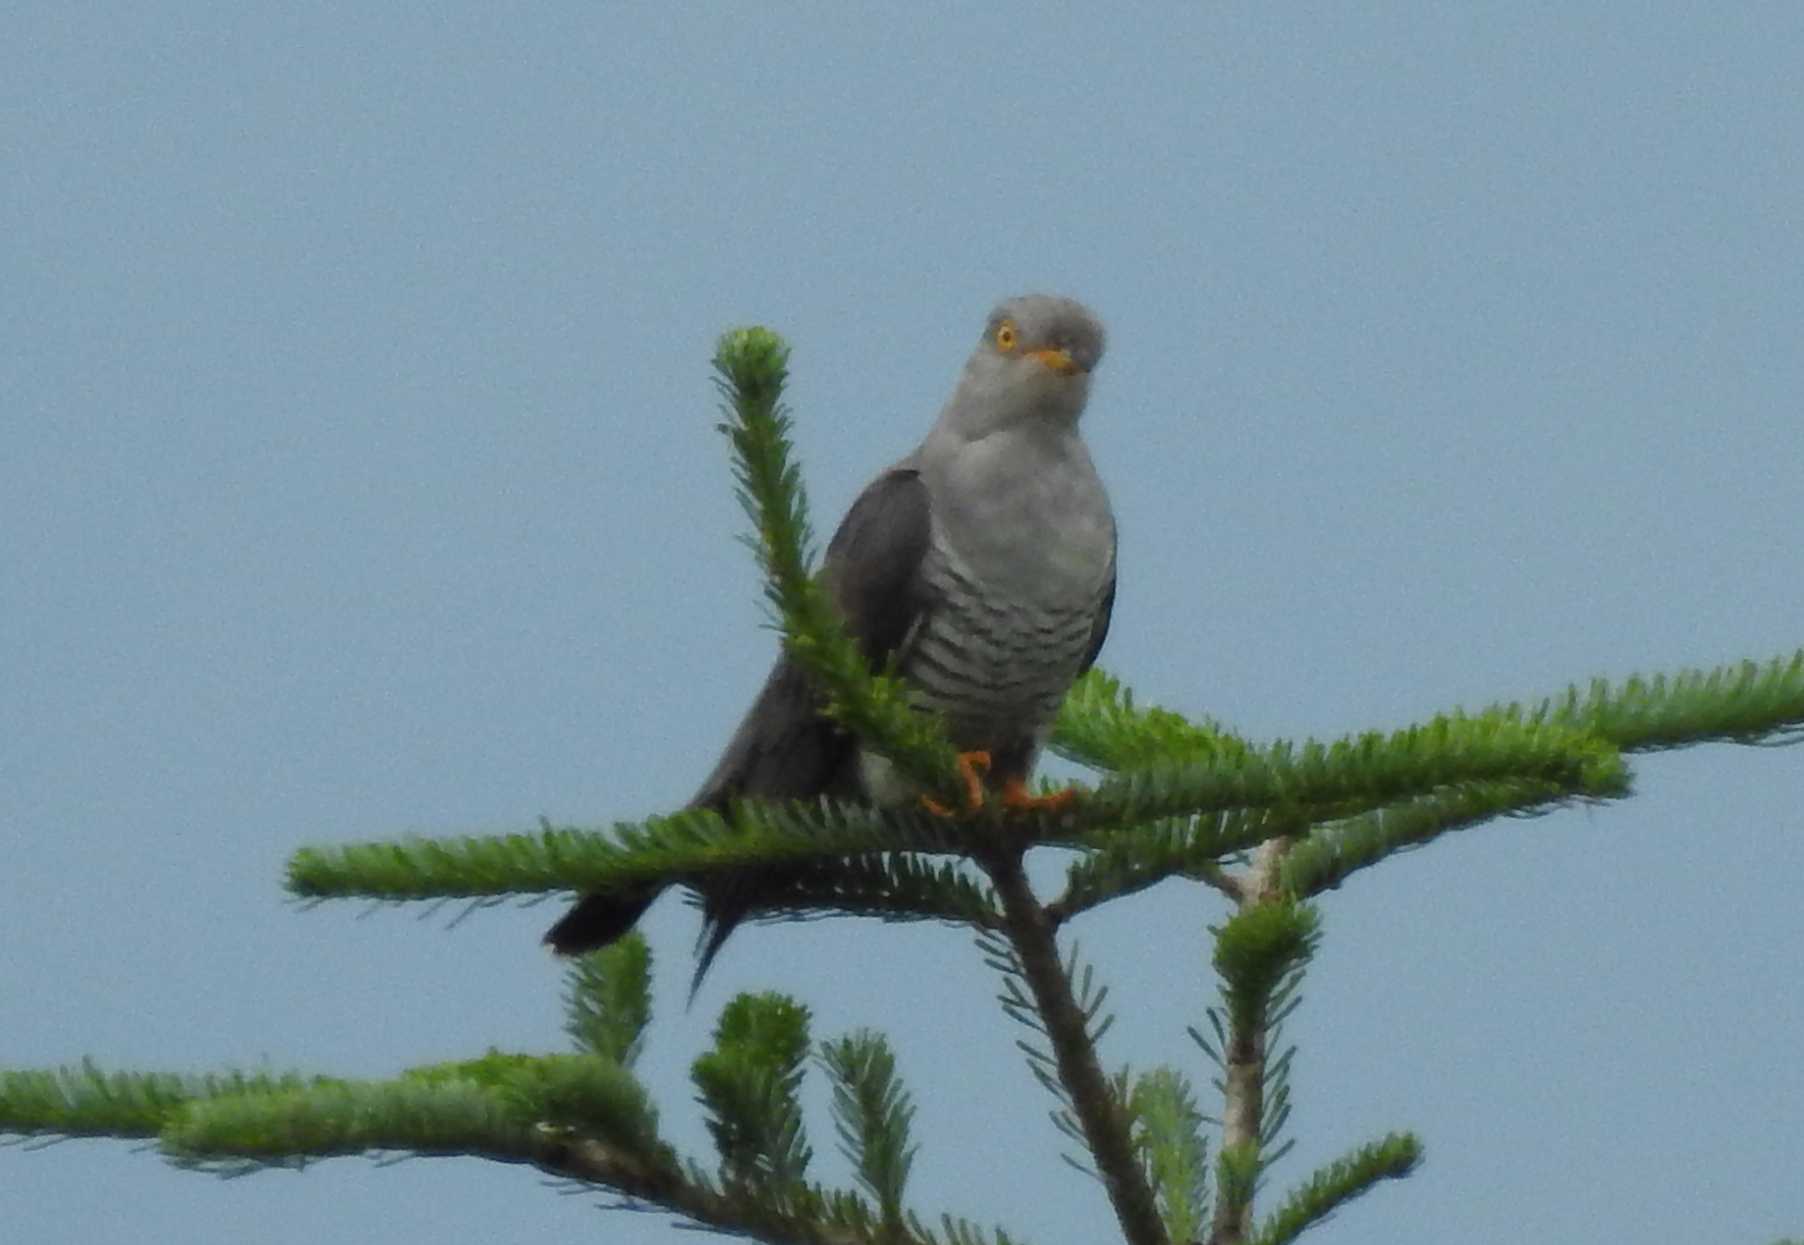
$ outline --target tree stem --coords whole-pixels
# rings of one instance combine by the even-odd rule
[[[1269,1028],[1264,1007],[1255,1021],[1247,1026],[1232,1018],[1222,1053],[1224,1064],[1221,1154],[1252,1155],[1255,1163],[1260,1150],[1266,1085],[1266,1065]],[[1249,868],[1237,877],[1239,907],[1243,909],[1278,898],[1281,863],[1294,840],[1280,836],[1267,840],[1257,849]],[[1250,1231],[1253,1211],[1253,1191],[1250,1184],[1242,1191],[1222,1188],[1218,1185],[1209,1245],[1241,1245]]]
[[[1162,1220],[1133,1145],[1126,1112],[1103,1072],[1058,953],[1053,923],[1026,880],[1019,851],[988,861],[985,866],[1003,906],[1006,933],[1017,956],[1047,1033],[1058,1072],[1125,1237],[1131,1245],[1168,1245]]]
[[[823,1224],[813,1213],[791,1213],[726,1192],[719,1192],[693,1184],[676,1167],[651,1163],[591,1137],[547,1137],[530,1160],[547,1173],[609,1188],[637,1201],[654,1204],[716,1230],[792,1245],[868,1245],[867,1239],[856,1232]],[[906,1245],[919,1245],[921,1239],[899,1230],[893,1239]]]

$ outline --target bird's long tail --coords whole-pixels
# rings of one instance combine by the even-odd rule
[[[606,946],[629,932],[665,888],[661,883],[643,887],[588,894],[580,898],[564,916],[546,932],[543,941],[561,955],[575,955]]]

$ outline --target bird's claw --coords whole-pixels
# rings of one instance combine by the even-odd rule
[[[1073,804],[1079,795],[1078,787],[1069,787],[1043,795],[1036,795],[1030,792],[1023,780],[1019,778],[1011,778],[1005,783],[1001,796],[1001,802],[1006,808],[1021,812],[1054,812],[1062,810]]]
[[[977,750],[958,754],[956,765],[965,787],[965,799],[963,812],[967,815],[980,811],[984,805],[983,775],[987,772],[991,763],[991,756],[987,751]],[[960,814],[929,796],[923,794],[919,800],[926,810],[936,816],[950,819]]]
[[[957,769],[966,789],[963,809],[955,809],[925,794],[920,797],[921,805],[934,816],[949,819],[977,814],[986,806],[983,779],[991,764],[991,755],[983,750],[958,754]],[[1080,789],[1071,787],[1041,795],[1033,794],[1020,776],[1010,776],[1003,783],[998,802],[1007,810],[1024,813],[1061,811],[1076,802]]]

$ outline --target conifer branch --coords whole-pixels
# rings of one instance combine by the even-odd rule
[[[1144,1157],[1148,1181],[1154,1189],[1168,1240],[1179,1245],[1200,1240],[1209,1217],[1207,1144],[1202,1134],[1203,1120],[1190,1085],[1182,1073],[1170,1067],[1159,1067],[1138,1078],[1130,1101],[1135,1121],[1135,1143]]]
[[[708,1115],[708,1127],[721,1157],[721,1172],[730,1190],[757,1191],[760,1200],[785,1206],[804,1189],[805,1170],[812,1156],[803,1127],[798,1091],[809,1046],[809,1010],[782,994],[737,995],[723,1011],[716,1027],[714,1047],[695,1059],[690,1071]]]
[[[186,1077],[169,1074],[105,1072],[90,1059],[73,1068],[0,1071],[0,1134],[44,1138],[101,1137],[155,1138],[189,1104],[216,1097],[284,1093],[300,1090],[323,1082],[293,1075],[231,1073],[202,1077]]]
[[[355,897],[390,900],[527,895],[567,890],[594,892],[741,870],[762,864],[825,861],[875,852],[965,853],[973,827],[911,810],[885,812],[856,805],[799,802],[773,803],[746,801],[733,806],[728,820],[708,810],[686,810],[638,823],[616,823],[611,834],[546,824],[535,834],[418,838],[301,848],[287,862],[287,887],[292,894],[306,899]]]
[[[289,859],[288,889],[302,898],[353,897],[394,900],[527,895],[566,890],[602,892],[784,863],[817,863],[829,879],[834,861],[881,853],[972,855],[1001,828],[1022,842],[1119,849],[1126,856],[1107,860],[1079,883],[1100,885],[1112,869],[1119,894],[1153,881],[1161,864],[1134,863],[1146,848],[1118,826],[1236,808],[1344,817],[1464,781],[1528,778],[1570,798],[1602,798],[1625,791],[1628,775],[1615,751],[1561,725],[1490,718],[1443,718],[1387,736],[1373,733],[1328,744],[1273,745],[1259,752],[1119,773],[1068,811],[1004,817],[992,811],[971,820],[944,820],[914,809],[885,810],[827,802],[740,802],[725,820],[709,810],[686,810],[636,824],[619,822],[611,835],[545,825],[539,833],[395,841],[302,848]],[[1257,843],[1260,817],[1204,819],[1187,832],[1184,869],[1208,877],[1211,867],[1203,841],[1214,830],[1223,854]],[[925,891],[921,916],[940,917],[953,907],[981,920],[977,895],[956,886]],[[892,916],[907,912],[908,896],[892,895]]]
[[[766,596],[783,633],[785,651],[810,674],[822,694],[826,713],[921,784],[924,790],[952,795],[958,790],[954,751],[938,721],[913,706],[904,683],[892,674],[872,675],[863,652],[849,634],[824,585],[810,572],[812,536],[800,474],[791,458],[790,420],[780,398],[787,378],[788,346],[776,333],[757,327],[728,332],[720,339],[714,362],[727,419],[720,427],[732,444],[739,497],[754,528],[750,543],[766,576]]]
[[[901,1230],[885,1235],[867,1206],[852,1196],[807,1185],[782,1202],[759,1196],[754,1190],[723,1190],[699,1173],[644,1164],[639,1157],[591,1137],[546,1133],[541,1138],[539,1151],[531,1160],[546,1173],[619,1192],[633,1203],[655,1205],[709,1229],[781,1245],[940,1245],[930,1232]]]
[[[1164,1225],[1134,1146],[1129,1107],[1101,1069],[1089,1029],[1089,1017],[1077,1001],[1058,954],[1053,926],[1028,884],[1019,853],[1010,852],[984,863],[1003,906],[1007,939],[1030,991],[1041,1028],[1050,1046],[1057,1073],[1126,1240],[1132,1245],[1166,1245]]]
[[[1311,956],[1320,928],[1314,911],[1287,898],[1279,888],[1281,864],[1290,840],[1276,837],[1261,845],[1243,882],[1245,898],[1237,914],[1216,931],[1215,966],[1222,979],[1222,995],[1228,1022],[1218,1051],[1223,1074],[1222,1142],[1218,1155],[1216,1196],[1209,1245],[1241,1245],[1250,1231],[1253,1198],[1277,1127],[1267,1114],[1283,1107],[1268,1101],[1268,1053],[1276,1020],[1273,1013],[1273,998]]]
[[[1685,670],[1671,675],[1633,676],[1616,686],[1599,677],[1582,693],[1575,684],[1563,694],[1542,701],[1524,714],[1524,721],[1558,723],[1605,738],[1627,752],[1670,749],[1719,740],[1743,744],[1794,743],[1804,738],[1804,648],[1790,655],[1761,663],[1748,660],[1707,670]],[[1517,705],[1510,704],[1502,712],[1522,713]]]
[[[1539,816],[1565,802],[1566,796],[1555,786],[1529,781],[1467,784],[1396,805],[1389,805],[1357,817],[1320,824],[1292,846],[1282,863],[1280,884],[1286,893],[1305,898],[1339,886],[1348,876],[1398,852],[1426,845],[1441,835],[1490,821],[1500,816],[1523,818]]]
[[[89,1136],[156,1138],[165,1154],[180,1166],[230,1173],[358,1154],[480,1157],[499,1162],[524,1163],[664,1208],[710,1228],[803,1245],[942,1245],[942,1239],[910,1216],[893,1220],[846,1193],[801,1185],[786,1199],[773,1199],[760,1187],[724,1191],[682,1165],[656,1137],[655,1117],[640,1087],[613,1061],[588,1055],[532,1056],[493,1053],[483,1058],[417,1068],[384,1082],[249,1074],[196,1077],[103,1071],[91,1062],[57,1071],[0,1071],[0,1133],[42,1138]],[[944,1240],[962,1245],[1009,1245],[1007,1234],[988,1235],[949,1217]]]
[[[1283,741],[1243,756],[1163,763],[1144,769],[1115,773],[1082,801],[1066,821],[1080,830],[1143,822],[1176,815],[1279,806],[1322,809],[1344,817],[1456,783],[1528,778],[1556,785],[1573,798],[1608,798],[1628,793],[1629,772],[1613,745],[1559,724],[1543,722],[1522,723],[1499,711],[1479,717],[1445,716],[1389,734],[1370,732],[1324,744],[1312,740],[1296,746]]]
[[[1055,925],[1105,903],[1131,895],[1176,875],[1204,881],[1235,900],[1241,895],[1240,881],[1220,868],[1221,859],[1251,849],[1270,838],[1300,830],[1297,811],[1270,807],[1211,813],[1195,817],[1175,817],[1120,830],[1092,832],[1081,841],[1092,849],[1068,867],[1065,893],[1046,907]]]
[[[1287,1245],[1311,1227],[1321,1223],[1342,1206],[1370,1190],[1381,1180],[1402,1178],[1414,1172],[1422,1157],[1421,1144],[1411,1133],[1390,1134],[1379,1141],[1365,1145],[1313,1173],[1307,1182],[1292,1192],[1279,1209],[1263,1221],[1248,1245]]]
[[[476,1155],[517,1162],[531,1152],[531,1127],[497,1091],[467,1080],[420,1081],[403,1078],[386,1082],[327,1082],[279,1094],[224,1096],[198,1101],[170,1121],[159,1138],[164,1151],[185,1164],[232,1172],[250,1166],[299,1166],[312,1159],[375,1153],[404,1152],[421,1155]]]
[[[1747,660],[1710,669],[1629,677],[1618,684],[1599,678],[1528,706],[1515,702],[1485,710],[1475,718],[1513,720],[1525,725],[1553,723],[1606,740],[1626,752],[1687,746],[1718,740],[1742,743],[1795,742],[1804,726],[1804,651],[1763,662]],[[1196,723],[1168,709],[1137,707],[1132,691],[1098,667],[1076,682],[1063,704],[1050,747],[1061,756],[1101,770],[1140,769],[1159,764],[1233,757],[1255,751],[1255,746],[1206,718]]]
[[[863,1200],[847,1192],[810,1185],[795,1187],[784,1199],[769,1199],[756,1190],[722,1189],[696,1170],[672,1172],[658,1167],[648,1168],[635,1157],[592,1138],[546,1134],[534,1163],[547,1173],[617,1191],[632,1201],[659,1206],[710,1229],[750,1237],[777,1245],[1017,1245],[1016,1240],[999,1229],[989,1235],[966,1221],[942,1215],[943,1235],[926,1227],[917,1216],[907,1213],[899,1223],[886,1222]]]
[[[867,916],[889,921],[937,920],[967,925],[977,929],[1000,929],[1003,920],[992,890],[964,873],[958,860],[936,861],[921,855],[894,853],[836,859],[787,879],[787,886],[761,894],[761,904],[749,915],[760,921],[808,920],[827,916]]]
[[[903,1197],[917,1147],[909,1140],[914,1111],[911,1097],[896,1075],[894,1056],[885,1037],[868,1029],[825,1044],[819,1052],[820,1061],[833,1080],[833,1112],[843,1154],[851,1161],[865,1190],[876,1200],[885,1226],[893,1229],[903,1222]]]
[[[1285,858],[1283,885],[1293,895],[1310,895],[1336,886],[1354,871],[1446,833],[1502,816],[1536,816],[1574,798],[1600,798],[1625,792],[1613,774],[1589,789],[1524,776],[1469,780],[1426,791],[1354,816],[1352,803],[1281,812],[1253,809],[1207,814],[1195,822],[1174,818],[1126,830],[1092,832],[1082,841],[1098,849],[1072,866],[1067,894],[1049,907],[1056,921],[1175,876],[1197,877],[1234,898],[1236,882],[1213,867],[1223,854],[1247,848],[1275,833],[1296,834],[1308,820],[1319,823]],[[1723,740],[1746,743],[1792,742],[1804,717],[1804,655],[1803,651],[1789,658],[1628,680],[1618,689],[1602,679],[1524,710],[1516,704],[1494,708],[1475,719],[1439,719],[1429,725],[1500,722],[1566,727],[1627,749],[1646,750]],[[1258,758],[1262,754],[1209,726],[1195,727],[1167,710],[1138,710],[1116,681],[1093,670],[1075,692],[1060,723],[1084,744],[1067,749],[1068,755],[1098,763],[1184,756]],[[1279,744],[1271,757],[1288,761],[1289,749]],[[1326,749],[1328,756],[1353,744],[1345,740]]]
[[[1425,844],[1439,835],[1501,816],[1536,816],[1572,798],[1562,786],[1534,781],[1461,783],[1402,803],[1385,805],[1356,817],[1347,817],[1339,810],[1267,807],[1172,818],[1121,830],[1091,832],[1080,843],[1093,849],[1068,867],[1066,892],[1046,907],[1055,924],[1178,875],[1203,881],[1237,902],[1242,898],[1242,880],[1224,871],[1219,862],[1276,836],[1299,837],[1285,857],[1281,884],[1288,893],[1304,898],[1337,885],[1349,874],[1398,851]],[[1333,817],[1310,828],[1311,818],[1325,813]]]
[[[651,1017],[651,950],[643,935],[635,930],[610,945],[575,958],[566,973],[566,1031],[580,1051],[608,1059],[630,1070],[642,1051],[644,1034]]]
[[[656,1119],[642,1088],[616,1064],[588,1056],[498,1056],[417,1069],[385,1082],[240,1074],[187,1078],[163,1074],[105,1073],[90,1061],[73,1070],[0,1073],[0,1133],[40,1136],[156,1137],[167,1156],[184,1165],[223,1169],[304,1163],[308,1159],[371,1152],[477,1155],[511,1162],[533,1157],[533,1130],[543,1124],[579,1127],[640,1155],[643,1162],[669,1161],[656,1135]]]
[[[1515,704],[1493,710],[1531,723],[1548,722],[1595,734],[1628,752],[1668,749],[1715,741],[1757,744],[1796,742],[1804,713],[1804,649],[1789,658],[1777,658],[1763,664],[1747,661],[1706,671],[1683,671],[1671,676],[1631,677],[1618,687],[1598,678],[1583,692],[1576,686],[1525,711]],[[1464,829],[1501,816],[1536,817],[1564,803],[1570,795],[1552,784],[1520,780],[1467,784],[1317,827],[1285,856],[1282,881],[1285,891],[1302,897],[1336,887],[1350,875],[1397,852],[1422,845],[1447,832]]]
[[[1000,1228],[988,1232],[965,1220],[943,1213],[938,1232],[926,1226],[915,1213],[905,1213],[898,1222],[886,1221],[875,1207],[851,1192],[810,1184],[794,1187],[781,1199],[768,1198],[759,1189],[724,1189],[693,1167],[673,1178],[658,1170],[646,1171],[632,1157],[586,1137],[553,1139],[536,1162],[547,1173],[616,1190],[634,1201],[657,1205],[709,1229],[749,1237],[775,1245],[1021,1245],[1020,1240]]]
[[[1136,708],[1133,692],[1099,667],[1094,667],[1074,683],[1061,706],[1048,747],[1063,758],[1100,770],[1138,769],[1165,762],[1237,757],[1248,754],[1253,746],[1206,718],[1196,723],[1175,712],[1157,707]]]

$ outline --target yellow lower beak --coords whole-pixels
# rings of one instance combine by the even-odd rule
[[[1068,350],[1062,349],[1045,349],[1028,352],[1029,356],[1060,375],[1072,375],[1081,369]]]

